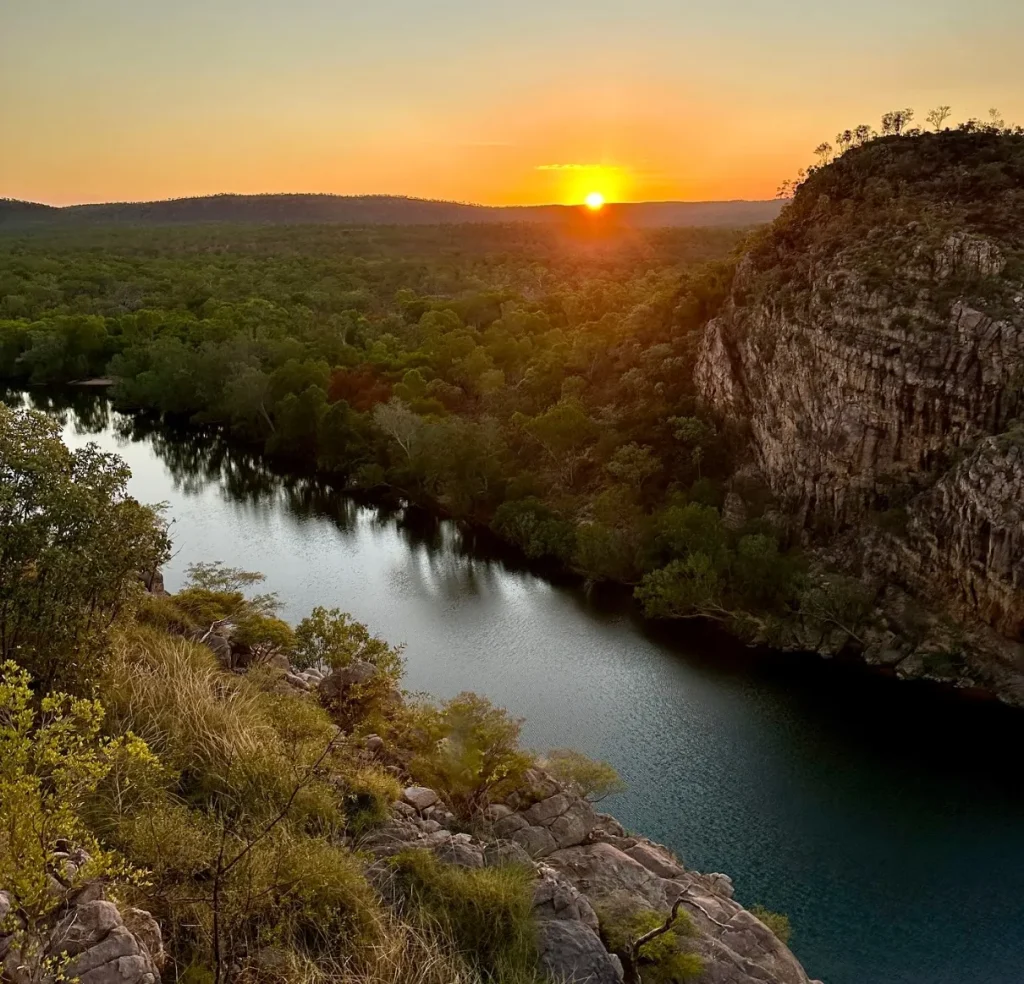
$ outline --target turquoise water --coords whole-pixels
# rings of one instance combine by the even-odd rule
[[[123,456],[133,469],[131,490],[141,501],[168,502],[177,552],[166,572],[167,586],[176,589],[189,562],[214,559],[264,572],[293,620],[318,604],[342,607],[406,650],[408,687],[444,696],[468,689],[480,691],[527,720],[524,736],[536,748],[570,745],[613,762],[629,784],[629,792],[606,804],[624,823],[672,846],[693,867],[732,874],[739,899],[789,913],[795,929],[793,948],[812,975],[832,984],[1019,984],[1024,978],[1020,957],[1024,940],[1024,797],[1019,776],[1024,717],[813,660],[751,654],[687,626],[652,632],[616,592],[592,592],[540,578],[454,525],[411,512],[363,505],[304,480],[281,480],[254,461],[213,442],[109,414],[102,400],[86,399],[80,413],[63,411],[66,441],[75,447],[91,440]]]

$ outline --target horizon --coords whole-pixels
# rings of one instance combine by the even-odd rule
[[[299,192],[293,191],[238,192],[220,191],[203,194],[146,199],[115,199],[75,202],[61,204],[0,195],[0,202],[34,205],[57,209],[65,209],[98,206],[158,204],[216,198],[256,198],[291,197],[357,199],[386,199],[398,201],[462,206],[471,208],[500,209],[585,208],[585,202],[542,202],[519,204],[492,204],[458,199],[430,198],[398,193],[366,193],[352,194],[318,191]],[[631,201],[603,201],[601,208],[638,205],[706,205],[761,204],[780,199],[776,194],[769,198],[759,199],[732,198],[726,199],[650,199]]]
[[[954,120],[983,116],[995,105],[1009,119],[1024,118],[1024,85],[1016,68],[1014,39],[1024,33],[1024,9],[1008,0],[978,0],[968,11],[960,0],[869,0],[852,11],[786,0],[781,8],[759,0],[729,0],[712,8],[686,8],[667,0],[525,1],[514,9],[479,9],[468,0],[443,0],[428,10],[408,0],[380,0],[373,8],[318,0],[184,0],[172,6],[152,0],[68,0],[60,5],[24,3],[2,13],[0,86],[19,97],[4,106],[5,137],[17,151],[0,161],[0,196],[55,205],[164,200],[224,193],[386,195],[497,206],[578,204],[595,192],[611,202],[764,201],[811,159],[817,143],[896,107],[915,106],[919,120],[936,105],[952,105]]]

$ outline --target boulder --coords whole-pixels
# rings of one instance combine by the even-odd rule
[[[229,640],[223,636],[214,634],[207,637],[205,643],[213,652],[222,666],[228,669],[232,664],[232,648]]]
[[[292,665],[287,656],[279,652],[270,656],[267,662],[269,666],[287,673],[294,673]]]
[[[166,590],[163,576],[161,571],[157,570],[150,572],[143,572],[140,576],[146,591],[150,594],[163,597],[169,595]]]
[[[503,838],[509,838],[517,831],[524,829],[530,825],[526,821],[520,814],[512,814],[498,820],[493,827],[493,831],[496,836]]]
[[[96,945],[107,937],[114,929],[123,925],[123,921],[117,906],[111,902],[99,900],[76,907],[71,910],[57,926],[52,936],[48,950],[51,955],[63,954],[73,957]]]
[[[575,920],[580,921],[597,933],[599,926],[598,918],[586,896],[573,885],[568,879],[551,867],[542,863],[537,865],[538,879],[534,887],[533,910],[535,918],[540,919],[550,918]]]
[[[558,848],[565,848],[580,844],[587,838],[594,826],[596,818],[592,805],[585,800],[577,799],[571,803],[568,809],[545,825],[550,831],[555,839]]]
[[[159,980],[158,960],[162,962],[164,955],[159,928],[149,914],[139,910],[129,910],[129,924],[125,921],[116,905],[103,899],[91,898],[80,904],[71,906],[50,933],[42,956],[53,965],[44,965],[42,976],[32,974],[25,968],[21,953],[13,948],[0,946],[3,955],[2,976],[14,984],[56,984],[58,968],[60,980],[75,980],[83,984],[156,984]],[[0,892],[0,908],[10,904],[8,896]]]
[[[623,978],[621,964],[605,948],[596,932],[579,921],[551,919],[538,921],[537,939],[541,968],[550,979],[568,984],[620,984]]]
[[[153,916],[147,911],[136,908],[126,908],[122,915],[125,926],[145,947],[158,970],[162,970],[166,962],[167,956],[163,946],[162,935],[159,925]]]
[[[539,825],[564,813],[569,807],[571,800],[565,793],[559,793],[534,804],[523,812],[523,816],[529,825]]]
[[[695,931],[688,943],[706,964],[703,979],[708,984],[808,984],[807,976],[793,954],[761,922],[731,899],[732,883],[720,876],[684,871],[682,877],[664,878],[646,865],[666,870],[671,860],[650,842],[635,841],[628,850],[645,860],[646,864],[605,840],[557,851],[544,861],[582,892],[599,911],[604,907],[627,911],[645,909],[665,913],[680,896]]]
[[[594,905],[612,896],[629,907],[663,910],[668,909],[677,892],[675,886],[650,871],[639,862],[610,844],[602,842],[557,851],[546,858],[546,862],[583,890]]]
[[[423,812],[424,817],[435,821],[443,827],[450,827],[454,825],[456,821],[455,816],[440,802]]]
[[[686,872],[667,852],[657,849],[653,844],[641,842],[624,850],[624,853],[653,873],[663,878],[676,879],[683,877]]]
[[[319,689],[321,696],[329,700],[336,700],[344,697],[348,690],[354,686],[363,686],[372,680],[379,672],[374,665],[364,661],[357,660],[350,664],[336,669],[320,682]]]
[[[512,833],[510,839],[518,843],[529,853],[532,858],[540,858],[552,853],[557,849],[557,845],[552,835],[546,828],[535,826],[527,826]]]
[[[485,863],[483,846],[460,842],[454,839],[440,845],[435,851],[436,856],[444,862],[461,867],[470,868],[483,868]]]
[[[519,844],[513,841],[505,840],[487,844],[484,849],[483,859],[486,867],[497,867],[512,864],[528,867],[532,865],[532,859],[525,849]]]
[[[407,788],[403,792],[402,797],[405,802],[421,812],[432,806],[439,801],[439,797],[437,793],[429,788],[418,786],[412,786]]]

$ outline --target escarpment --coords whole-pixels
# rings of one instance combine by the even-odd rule
[[[752,460],[790,519],[790,532],[829,566],[854,574],[878,590],[875,631],[855,644],[869,660],[892,664],[901,672],[985,687],[1010,702],[1024,705],[1024,430],[1024,137],[1012,134],[958,132],[876,140],[811,174],[781,218],[752,248],[738,267],[730,300],[706,330],[695,374],[701,393],[721,413],[748,426]]]

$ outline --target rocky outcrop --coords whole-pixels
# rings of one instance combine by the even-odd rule
[[[101,886],[94,882],[80,890],[72,901],[60,909],[46,938],[40,942],[27,942],[19,930],[6,893],[0,891],[0,965],[4,979],[12,984],[55,984],[60,980],[77,981],[81,984],[156,984],[165,958],[159,926],[149,913],[135,909],[120,910],[117,905],[103,898]]]
[[[410,849],[429,850],[448,863],[476,869],[511,863],[532,867],[535,874],[533,906],[541,965],[550,978],[570,984],[621,984],[624,970],[618,957],[607,949],[602,919],[642,910],[665,915],[679,897],[694,931],[685,943],[704,960],[701,981],[717,984],[808,984],[807,976],[793,954],[769,929],[733,899],[732,881],[725,875],[690,872],[665,848],[643,837],[629,836],[613,818],[596,813],[593,806],[539,770],[531,770],[522,789],[500,804],[493,805],[471,831],[453,829],[458,825],[433,791],[420,787],[406,788],[389,822],[360,841],[357,847],[381,860]],[[390,870],[385,863],[370,867],[386,894]]]
[[[421,785],[406,785],[385,823],[348,842],[367,862],[366,875],[387,902],[402,903],[395,867],[389,860],[410,850],[429,851],[446,864],[471,869],[516,865],[534,872],[532,907],[540,966],[550,980],[573,984],[622,984],[625,972],[619,957],[608,948],[608,919],[643,910],[664,918],[678,898],[692,925],[692,935],[685,938],[687,948],[701,957],[705,968],[699,980],[713,984],[810,984],[795,957],[767,927],[733,900],[732,880],[721,874],[704,875],[687,869],[668,849],[642,837],[629,836],[613,818],[597,813],[591,803],[538,767],[527,770],[519,787],[469,823],[455,817],[437,791]],[[283,659],[277,664],[280,687],[333,705],[370,683],[379,671],[368,664],[355,663],[324,675],[318,671],[299,673]],[[357,754],[384,763],[395,776],[408,776],[399,763],[402,757],[376,734],[362,738]],[[130,925],[141,948],[150,938],[142,921]],[[259,963],[274,963],[273,950],[260,953]]]
[[[990,686],[1007,702],[1024,703],[1024,466],[1019,418],[1024,414],[1024,284],[1019,283],[1021,244],[1005,231],[1010,215],[980,223],[991,202],[956,199],[985,184],[962,179],[974,149],[969,134],[949,154],[948,174],[933,163],[942,146],[879,141],[813,177],[767,237],[739,265],[729,303],[707,326],[695,374],[699,390],[712,407],[749,429],[752,461],[790,519],[789,532],[823,560],[876,586],[886,584],[924,610],[920,623],[935,614],[953,618],[966,642],[944,662],[963,666],[957,684]],[[889,206],[877,199],[887,191],[878,175],[898,167],[904,186]],[[930,176],[918,192],[906,180],[915,153]],[[895,660],[909,677],[930,660],[909,660],[905,646]],[[919,639],[916,654],[944,651],[948,639]],[[986,162],[999,159],[993,136],[976,139]],[[880,596],[876,622],[885,625],[894,609]],[[882,659],[882,649],[862,640],[868,658]]]

